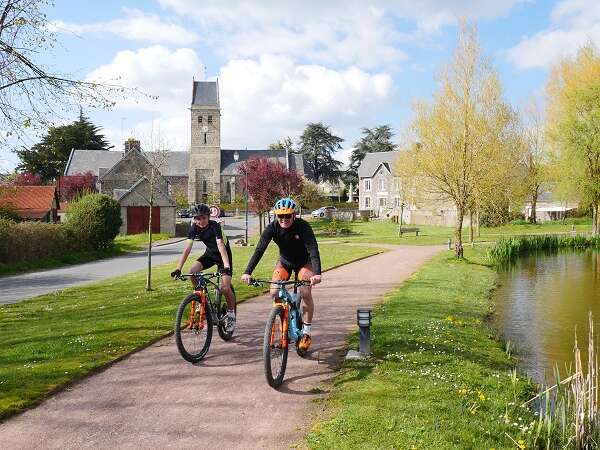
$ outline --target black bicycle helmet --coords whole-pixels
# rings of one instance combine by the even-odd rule
[[[201,215],[205,215],[210,216],[210,210],[209,206],[203,203],[201,203],[191,207],[190,209],[192,217],[196,217]]]

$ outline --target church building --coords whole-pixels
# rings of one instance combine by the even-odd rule
[[[172,197],[178,192],[186,192],[190,204],[209,201],[219,203],[233,202],[236,196],[241,196],[239,165],[248,159],[262,157],[278,162],[303,176],[309,176],[302,155],[284,150],[221,149],[221,117],[218,81],[193,81],[190,115],[191,143],[190,152],[176,151],[168,152],[166,159],[159,169],[157,188],[163,209],[156,211],[161,220],[157,231],[174,233],[175,213],[175,204]],[[135,232],[143,228],[144,208],[148,209],[147,196],[143,192],[135,193],[137,189],[147,188],[147,181],[150,177],[153,152],[144,152],[138,140],[128,139],[122,152],[101,150],[73,149],[64,172],[65,177],[90,171],[96,176],[98,192],[112,196],[122,204],[123,234]],[[132,211],[136,211],[134,225]],[[128,208],[130,219],[129,225],[127,220]],[[273,136],[273,142],[279,137]]]

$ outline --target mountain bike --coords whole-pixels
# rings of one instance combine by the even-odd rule
[[[302,357],[306,356],[306,351],[301,350],[298,346],[302,333],[303,324],[301,306],[301,297],[297,291],[298,286],[310,285],[310,281],[281,281],[252,279],[251,284],[258,287],[262,284],[269,284],[278,286],[278,293],[268,317],[263,338],[263,360],[265,377],[270,386],[276,388],[282,384],[287,364],[288,351],[290,342],[295,343],[298,355]],[[293,285],[293,293],[289,292],[285,287]]]
[[[196,277],[198,284],[195,291],[186,296],[179,305],[176,315],[174,332],[177,348],[184,359],[192,363],[200,361],[208,352],[212,338],[213,325],[216,325],[220,337],[225,341],[230,340],[235,331],[226,331],[227,303],[223,298],[220,288],[221,273],[207,274],[199,273],[182,274],[177,279],[184,280],[190,277]],[[214,287],[214,296],[211,298],[210,287]],[[237,311],[237,304],[235,310]]]

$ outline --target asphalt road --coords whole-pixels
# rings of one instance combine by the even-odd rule
[[[113,258],[105,259],[88,263],[29,273],[0,278],[0,304],[15,303],[33,297],[80,284],[89,283],[143,269],[147,267],[147,251],[140,251]],[[161,245],[153,248],[152,257],[152,265],[158,265],[176,260],[181,253],[184,245],[184,240],[167,245]],[[243,238],[245,233],[245,218],[224,217],[224,230],[230,239]],[[254,233],[258,227],[258,219],[254,216],[249,216],[249,234]],[[201,249],[204,245],[201,243],[194,243],[194,250]]]

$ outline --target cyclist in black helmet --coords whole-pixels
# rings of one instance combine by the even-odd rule
[[[226,329],[229,333],[235,329],[235,297],[231,287],[232,265],[232,254],[228,240],[219,223],[210,219],[210,208],[205,204],[198,204],[191,208],[193,219],[186,244],[176,269],[171,272],[171,277],[181,276],[181,271],[190,253],[195,240],[203,242],[206,247],[206,251],[190,268],[191,274],[207,269],[216,264],[221,275],[221,290],[227,301],[228,312],[226,325]],[[197,286],[197,280],[192,276],[192,283],[195,289]]]
[[[299,287],[303,305],[303,334],[297,347],[306,352],[309,348],[311,343],[311,325],[314,309],[311,287],[321,282],[321,267],[320,256],[316,239],[312,228],[305,220],[295,217],[296,203],[292,198],[282,198],[276,202],[274,209],[277,219],[266,227],[249,262],[245,271],[241,278],[243,282],[250,283],[251,274],[263,255],[270,241],[273,240],[279,247],[280,257],[276,264],[272,279],[280,281],[289,280],[291,274],[294,270],[300,280],[310,281],[310,286]],[[271,294],[274,298],[277,294],[277,289],[271,289]]]

